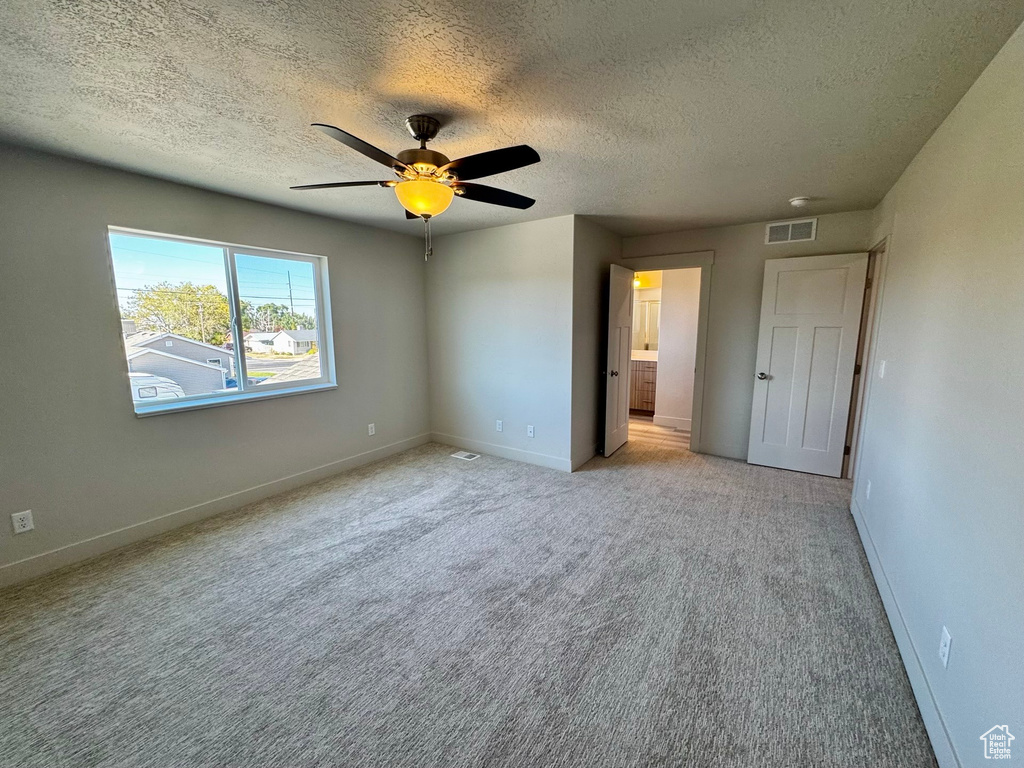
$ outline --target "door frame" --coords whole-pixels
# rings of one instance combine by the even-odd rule
[[[868,298],[870,306],[864,308],[865,318],[862,334],[863,344],[860,381],[853,397],[851,418],[853,422],[851,434],[849,460],[843,478],[854,479],[856,474],[864,429],[864,416],[873,381],[878,332],[891,237],[887,235],[868,251],[874,262],[869,273],[871,281],[871,291]]]
[[[704,396],[707,341],[709,322],[710,294],[715,251],[711,250],[704,251],[683,252],[637,257],[624,257],[619,260],[619,264],[636,272],[643,271],[700,268],[700,283],[693,399],[691,421],[690,452],[701,452],[703,402]]]

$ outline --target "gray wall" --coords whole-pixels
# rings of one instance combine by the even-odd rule
[[[570,469],[570,432],[573,259],[573,216],[568,216],[434,238],[434,252],[427,267],[428,327],[430,370],[430,407],[432,430],[437,440],[461,447],[566,470]],[[527,425],[535,425],[535,438],[527,438]],[[504,421],[504,432],[496,432],[495,421]]]
[[[594,456],[597,447],[603,443],[605,382],[603,374],[607,355],[607,295],[610,265],[619,261],[621,256],[621,238],[593,222],[576,215],[574,223],[572,306],[572,469],[577,468]]]
[[[423,440],[428,432],[424,272],[420,239],[286,210],[106,168],[0,146],[0,328],[0,457],[0,517],[28,508],[34,511],[36,531],[14,537],[9,525],[0,525],[0,565],[6,565],[197,505],[198,509],[0,571],[0,581],[33,572],[34,563],[59,564],[279,489],[265,487],[209,505],[223,495],[328,465],[335,470]],[[140,419],[134,416],[106,242],[107,224],[325,255],[329,264],[339,387],[333,391]],[[29,338],[35,344],[10,346],[12,340]],[[376,423],[376,437],[366,436],[369,421]]]
[[[1018,30],[912,163],[875,213],[874,240],[891,235],[878,329],[854,499],[866,547],[936,749],[945,766],[954,766],[953,748],[964,766],[984,764],[979,736],[995,724],[1007,724],[1014,735],[1015,760],[1024,755],[1024,511],[1024,201],[1024,31]],[[943,669],[937,651],[943,624],[953,635],[948,667]],[[886,360],[885,378],[877,377],[880,360]]]
[[[715,251],[711,279],[700,448],[702,452],[745,460],[747,455],[764,262],[772,258],[863,251],[870,247],[871,211],[822,215],[818,221],[817,240],[807,243],[765,245],[763,223],[627,238],[623,242],[623,265],[632,266],[631,258],[701,251]],[[689,265],[681,257],[676,265],[671,259],[660,260],[656,266],[648,264],[643,268],[667,268]]]

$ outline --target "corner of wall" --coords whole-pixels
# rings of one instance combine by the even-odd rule
[[[604,381],[602,374],[607,343],[606,314],[608,276],[610,265],[621,260],[623,238],[584,216],[573,215],[573,236],[571,438],[570,454],[573,469],[580,467],[596,455],[602,441]]]

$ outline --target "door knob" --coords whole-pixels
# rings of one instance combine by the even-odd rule
[[[617,376],[619,375],[618,371],[613,370],[610,373],[611,376]]]
[[[764,372],[758,372],[756,376],[757,379],[762,380],[766,380],[769,376]]]

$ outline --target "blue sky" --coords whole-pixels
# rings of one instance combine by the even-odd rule
[[[188,282],[198,285],[212,285],[226,295],[227,289],[223,248],[116,233],[110,233],[112,258],[119,301],[122,305],[137,291],[161,282],[176,284]],[[289,305],[288,283],[290,274],[292,302],[297,313],[314,314],[315,305],[314,296],[313,267],[310,263],[236,253],[236,263],[241,299],[257,305],[271,303]]]

